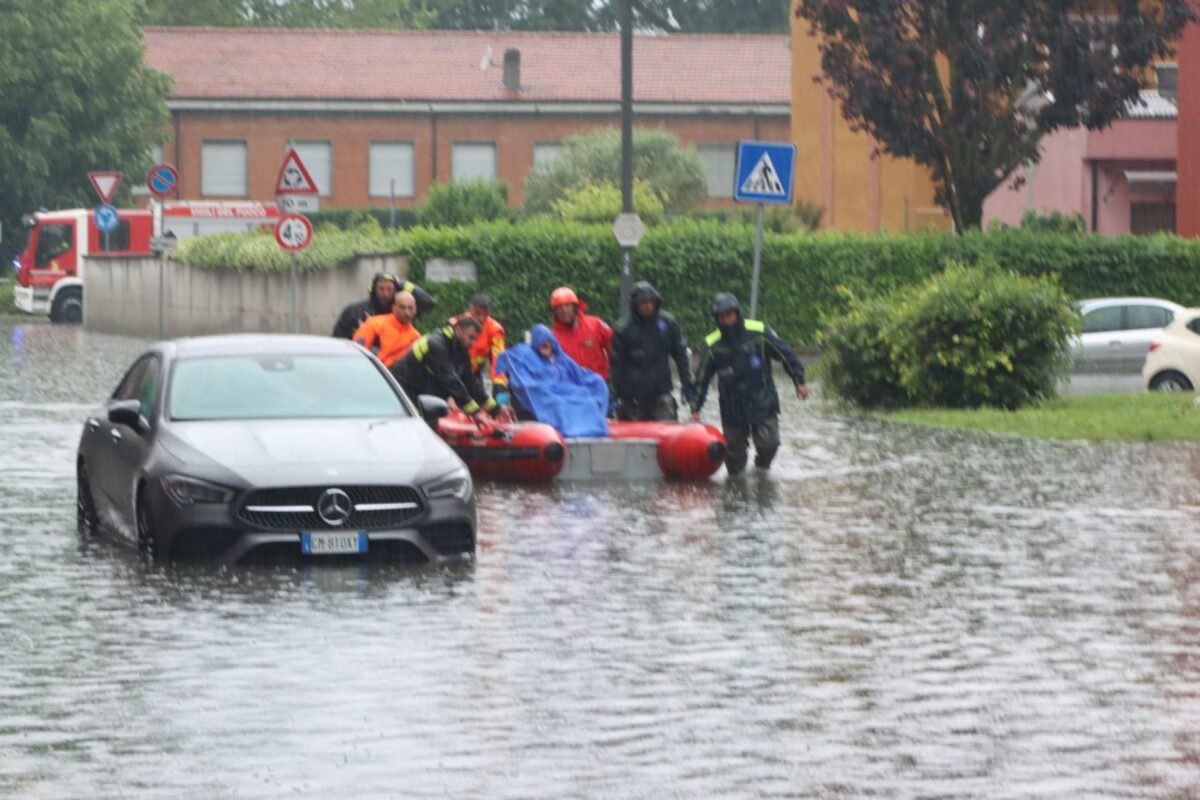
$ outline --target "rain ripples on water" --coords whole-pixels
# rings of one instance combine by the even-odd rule
[[[1195,797],[1200,781],[1200,447],[1056,443],[900,426],[785,400],[784,450],[771,474],[693,485],[480,486],[478,559],[454,568],[373,567],[220,569],[144,565],[119,546],[78,540],[74,530],[73,456],[83,417],[107,395],[144,343],[50,324],[0,324],[0,797],[219,797]]]

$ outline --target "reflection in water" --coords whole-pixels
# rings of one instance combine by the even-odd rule
[[[105,541],[79,542],[74,533],[72,458],[82,418],[109,391],[143,343],[38,323],[0,328],[0,533],[6,546],[0,569],[0,797],[73,797],[730,796],[1187,797],[1200,785],[1200,447],[1040,442],[906,427],[788,404],[783,449],[773,471],[697,484],[480,485],[477,561],[446,570],[395,566],[220,569],[146,565]]]

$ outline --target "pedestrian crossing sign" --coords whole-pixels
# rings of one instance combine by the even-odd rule
[[[791,144],[748,141],[740,141],[738,147],[736,177],[734,189],[734,199],[741,202],[790,204],[792,200],[795,146]]]

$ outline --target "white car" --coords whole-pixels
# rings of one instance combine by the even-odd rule
[[[1135,375],[1142,369],[1150,343],[1185,308],[1175,303],[1157,298],[1135,297],[1115,297],[1083,300],[1074,303],[1082,318],[1082,335],[1071,343],[1076,372],[1126,373]]]
[[[1185,309],[1177,314],[1174,321],[1157,336],[1150,346],[1142,372],[1143,384],[1148,390],[1168,392],[1181,391],[1193,392],[1200,383],[1200,308]]]

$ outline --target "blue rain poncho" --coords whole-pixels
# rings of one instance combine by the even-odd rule
[[[532,328],[531,344],[519,344],[503,352],[496,363],[496,372],[507,376],[509,388],[521,406],[541,421],[554,427],[567,437],[603,437],[608,435],[606,416],[609,400],[608,386],[601,376],[580,366],[565,354],[547,326],[538,323]],[[536,349],[547,340],[553,345],[553,360],[543,357]]]

